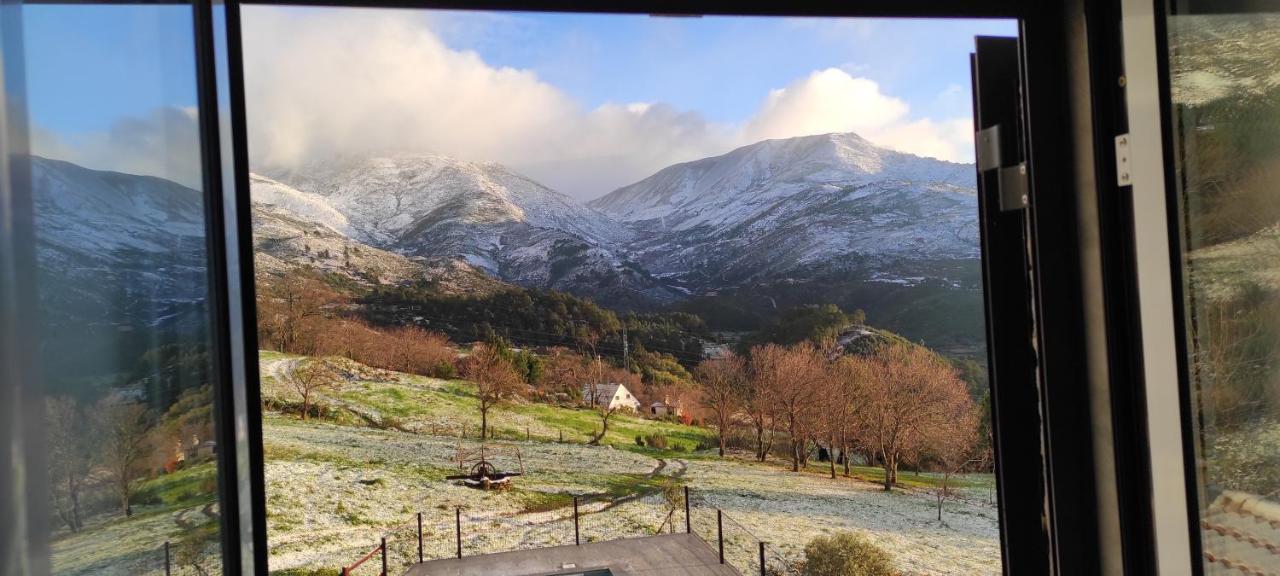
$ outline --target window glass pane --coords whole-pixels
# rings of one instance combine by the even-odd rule
[[[24,20],[30,114],[39,320],[39,371],[43,374],[48,474],[48,521],[52,571],[56,574],[221,574],[218,444],[214,420],[214,391],[205,206],[201,185],[192,13],[190,6],[26,6]]]
[[[1274,64],[1280,56],[1280,17],[1260,14],[1171,15],[1168,28],[1177,165],[1177,195],[1182,251],[1183,300],[1195,463],[1204,567],[1208,573],[1238,573],[1247,566],[1268,573],[1280,568],[1280,557],[1271,545],[1280,538],[1280,436],[1280,187],[1280,89]]]
[[[535,549],[580,542],[619,564],[641,557],[653,572],[718,571],[716,509],[722,510],[726,561],[744,574],[757,574],[762,553],[772,573],[794,574],[807,555],[869,555],[867,573],[993,574],[1002,566],[986,403],[987,383],[969,60],[976,34],[1015,35],[1013,22],[465,12],[254,5],[244,7],[245,70],[258,315],[269,568],[305,573],[358,564],[357,574],[462,556],[478,573],[550,574],[567,568],[540,564]],[[673,532],[691,545],[676,551],[642,538]],[[499,568],[479,554],[528,554]]]

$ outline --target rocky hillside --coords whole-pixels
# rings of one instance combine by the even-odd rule
[[[679,296],[629,260],[622,248],[633,238],[632,230],[558,192],[496,164],[467,162],[439,155],[405,154],[381,157],[324,161],[289,170],[266,170],[278,180],[300,190],[308,200],[319,198],[342,217],[329,219],[336,230],[349,230],[353,239],[407,256],[462,261],[503,281],[592,296],[608,303],[637,305],[670,302]],[[260,178],[266,196],[276,189]]]
[[[854,272],[894,283],[922,274],[902,270],[911,261],[973,259],[979,257],[974,167],[889,151],[850,133],[763,141],[720,156],[671,166],[642,181],[620,189],[590,203],[592,207],[632,225],[640,232],[632,256],[651,272],[699,291],[766,279],[793,276],[809,277],[833,271]]]

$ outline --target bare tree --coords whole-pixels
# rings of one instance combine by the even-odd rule
[[[326,360],[307,360],[298,365],[289,376],[290,383],[303,399],[302,420],[308,420],[312,403],[313,394],[320,390],[334,388],[339,384],[341,378]]]
[[[891,490],[895,483],[898,465],[904,456],[913,458],[926,448],[935,431],[947,425],[947,419],[953,415],[951,408],[968,394],[965,385],[948,362],[929,350],[918,346],[887,346],[875,353],[868,383],[863,415],[867,419],[866,442],[878,452],[885,475],[885,490]]]
[[[59,518],[65,523],[70,531],[77,532],[83,528],[83,519],[81,511],[80,496],[83,485],[93,465],[92,435],[84,412],[74,398],[65,396],[47,398],[46,403],[46,416],[48,451],[47,455],[50,484],[50,495]]]
[[[271,283],[258,299],[259,316],[259,330],[264,342],[270,342],[278,351],[311,355],[317,349],[317,336],[322,333],[315,325],[325,314],[326,306],[336,303],[339,299],[337,294],[312,274],[302,270],[294,270]]]
[[[761,356],[762,351],[758,348],[753,350],[747,366],[747,384],[743,389],[743,396],[741,402],[750,421],[755,435],[756,461],[765,462],[772,448],[774,436],[774,428],[776,417],[773,393],[772,370],[761,370],[769,364]]]
[[[785,428],[791,440],[790,453],[793,471],[799,471],[807,450],[815,399],[823,373],[824,359],[812,343],[804,342],[790,347],[783,347],[772,343],[752,349],[751,360],[752,373],[772,402],[776,419]]]
[[[135,488],[135,481],[142,473],[140,464],[144,461],[150,424],[148,412],[143,405],[135,403],[124,403],[112,398],[107,398],[96,404],[94,421],[96,438],[101,442],[100,456],[107,474],[120,502],[122,513],[127,517],[132,515],[131,501]]]
[[[695,378],[701,390],[702,405],[710,412],[713,423],[718,430],[719,456],[725,456],[727,435],[734,424],[740,410],[746,383],[746,369],[744,361],[738,356],[733,354],[720,358],[705,360],[699,364],[695,370]]]
[[[819,397],[817,401],[819,414],[816,420],[827,446],[829,459],[829,472],[832,479],[836,478],[837,449],[844,464],[844,475],[849,476],[849,452],[851,435],[856,425],[856,405],[858,401],[858,386],[863,377],[865,363],[858,357],[842,356],[828,367],[821,381]]]
[[[488,434],[487,418],[489,412],[493,407],[518,391],[522,381],[509,360],[501,355],[498,350],[488,344],[477,344],[473,349],[465,365],[464,374],[475,383],[477,390],[477,397],[481,418],[480,438],[485,439]]]
[[[587,379],[590,372],[589,361],[584,357],[566,348],[559,347],[549,350],[544,358],[545,368],[545,374],[542,380],[542,385],[551,393],[561,393],[575,397],[582,392],[583,382]]]
[[[950,481],[953,475],[962,471],[969,466],[980,463],[984,458],[983,449],[979,442],[979,413],[970,397],[966,395],[951,396],[943,407],[944,417],[925,433],[927,455],[938,464],[943,475],[942,482],[935,490],[938,506],[937,510],[938,520],[942,521],[942,510],[944,501],[951,496]]]

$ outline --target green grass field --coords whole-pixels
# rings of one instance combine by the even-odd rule
[[[397,373],[395,381],[358,380],[345,383],[339,390],[324,390],[319,393],[319,402],[346,408],[332,411],[332,419],[341,424],[374,426],[405,429],[440,435],[456,435],[464,433],[471,438],[479,434],[480,414],[473,385],[463,380],[444,380]],[[601,426],[601,418],[597,410],[551,405],[515,399],[492,408],[488,418],[491,436],[501,439],[527,439],[545,441],[585,442],[594,436]],[[691,453],[714,442],[714,432],[709,429],[666,421],[646,419],[628,412],[618,412],[610,417],[608,432],[601,443],[655,457]],[[298,394],[264,373],[262,385],[264,398],[295,402]],[[667,437],[667,449],[659,450],[637,445],[636,436],[656,434]],[[265,364],[300,358],[263,350],[260,361]]]

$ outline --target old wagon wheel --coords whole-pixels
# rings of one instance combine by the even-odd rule
[[[492,477],[496,475],[497,471],[495,467],[484,459],[471,466],[470,475],[473,478],[488,477]]]

